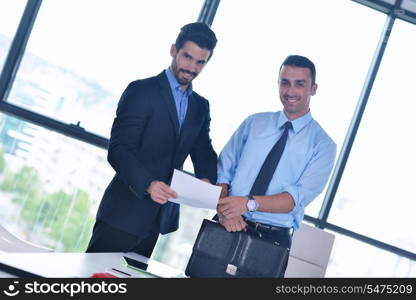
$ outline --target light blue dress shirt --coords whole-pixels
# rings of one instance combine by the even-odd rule
[[[170,69],[171,68],[167,68],[165,71],[172,91],[173,96],[177,110],[179,123],[179,129],[182,126],[185,119],[188,105],[188,99],[192,92],[192,83],[190,83],[188,89],[184,91]]]
[[[286,192],[290,193],[295,203],[294,209],[290,213],[247,212],[243,215],[249,220],[278,226],[298,228],[303,218],[305,207],[322,192],[328,179],[334,163],[336,152],[336,145],[323,129],[312,117],[309,111],[306,115],[291,121],[294,129],[290,129],[286,145],[282,156],[269,185],[266,195],[271,195]],[[230,196],[244,196],[248,195],[264,161],[271,149],[282,134],[284,130],[282,126],[288,120],[285,114],[280,112],[272,112],[258,113],[250,116],[242,123],[227,143],[219,156],[218,169],[218,183],[224,183],[229,184],[230,188],[229,192]]]

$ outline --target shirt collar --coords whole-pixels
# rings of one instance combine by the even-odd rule
[[[184,92],[182,89],[180,84],[177,80],[170,68],[169,66],[165,71],[166,74],[171,88],[172,90],[179,91],[183,93]],[[192,93],[193,89],[192,88],[192,83],[190,83],[187,90],[185,92],[187,95],[188,96]]]
[[[301,130],[312,120],[312,116],[310,111],[304,115],[303,116],[289,122],[293,123],[292,124],[292,127],[295,133],[299,132]],[[280,128],[288,121],[289,121],[287,117],[283,111],[282,111],[277,121],[278,128]]]

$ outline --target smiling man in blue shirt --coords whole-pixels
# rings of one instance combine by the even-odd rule
[[[312,117],[309,107],[311,96],[315,95],[317,88],[315,66],[307,57],[292,55],[287,57],[280,67],[279,78],[279,91],[280,99],[283,105],[283,111],[259,113],[249,116],[240,126],[232,136],[220,154],[218,166],[218,178],[217,183],[222,186],[221,198],[217,210],[220,223],[229,231],[239,231],[251,228],[259,232],[263,239],[290,248],[293,229],[299,228],[304,215],[305,207],[321,193],[328,179],[333,166],[336,153],[336,146],[334,142],[322,128]],[[286,143],[281,157],[264,194],[249,194],[267,156],[272,148],[282,135],[287,122],[290,122]],[[284,277],[285,268],[279,276]]]

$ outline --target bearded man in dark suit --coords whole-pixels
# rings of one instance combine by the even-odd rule
[[[171,65],[157,76],[131,82],[121,96],[112,128],[108,152],[108,161],[116,172],[114,177],[106,189],[99,207],[92,235],[87,252],[135,252],[150,258],[160,233],[165,234],[177,230],[179,221],[179,204],[166,201],[170,198],[176,198],[178,194],[168,186],[174,169],[182,170],[185,159],[190,155],[194,168],[195,176],[215,185],[217,176],[217,155],[213,148],[209,134],[210,128],[209,102],[194,91],[191,82],[203,69],[211,57],[217,41],[215,34],[205,23],[196,22],[183,26],[175,42],[171,47],[170,52],[172,59]]]

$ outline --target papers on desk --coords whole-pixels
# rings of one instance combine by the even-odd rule
[[[201,208],[216,209],[220,195],[221,187],[205,182],[192,176],[180,171],[175,169],[172,179],[170,187],[177,192],[178,196],[176,199],[170,198],[169,201],[177,203],[191,206]]]

